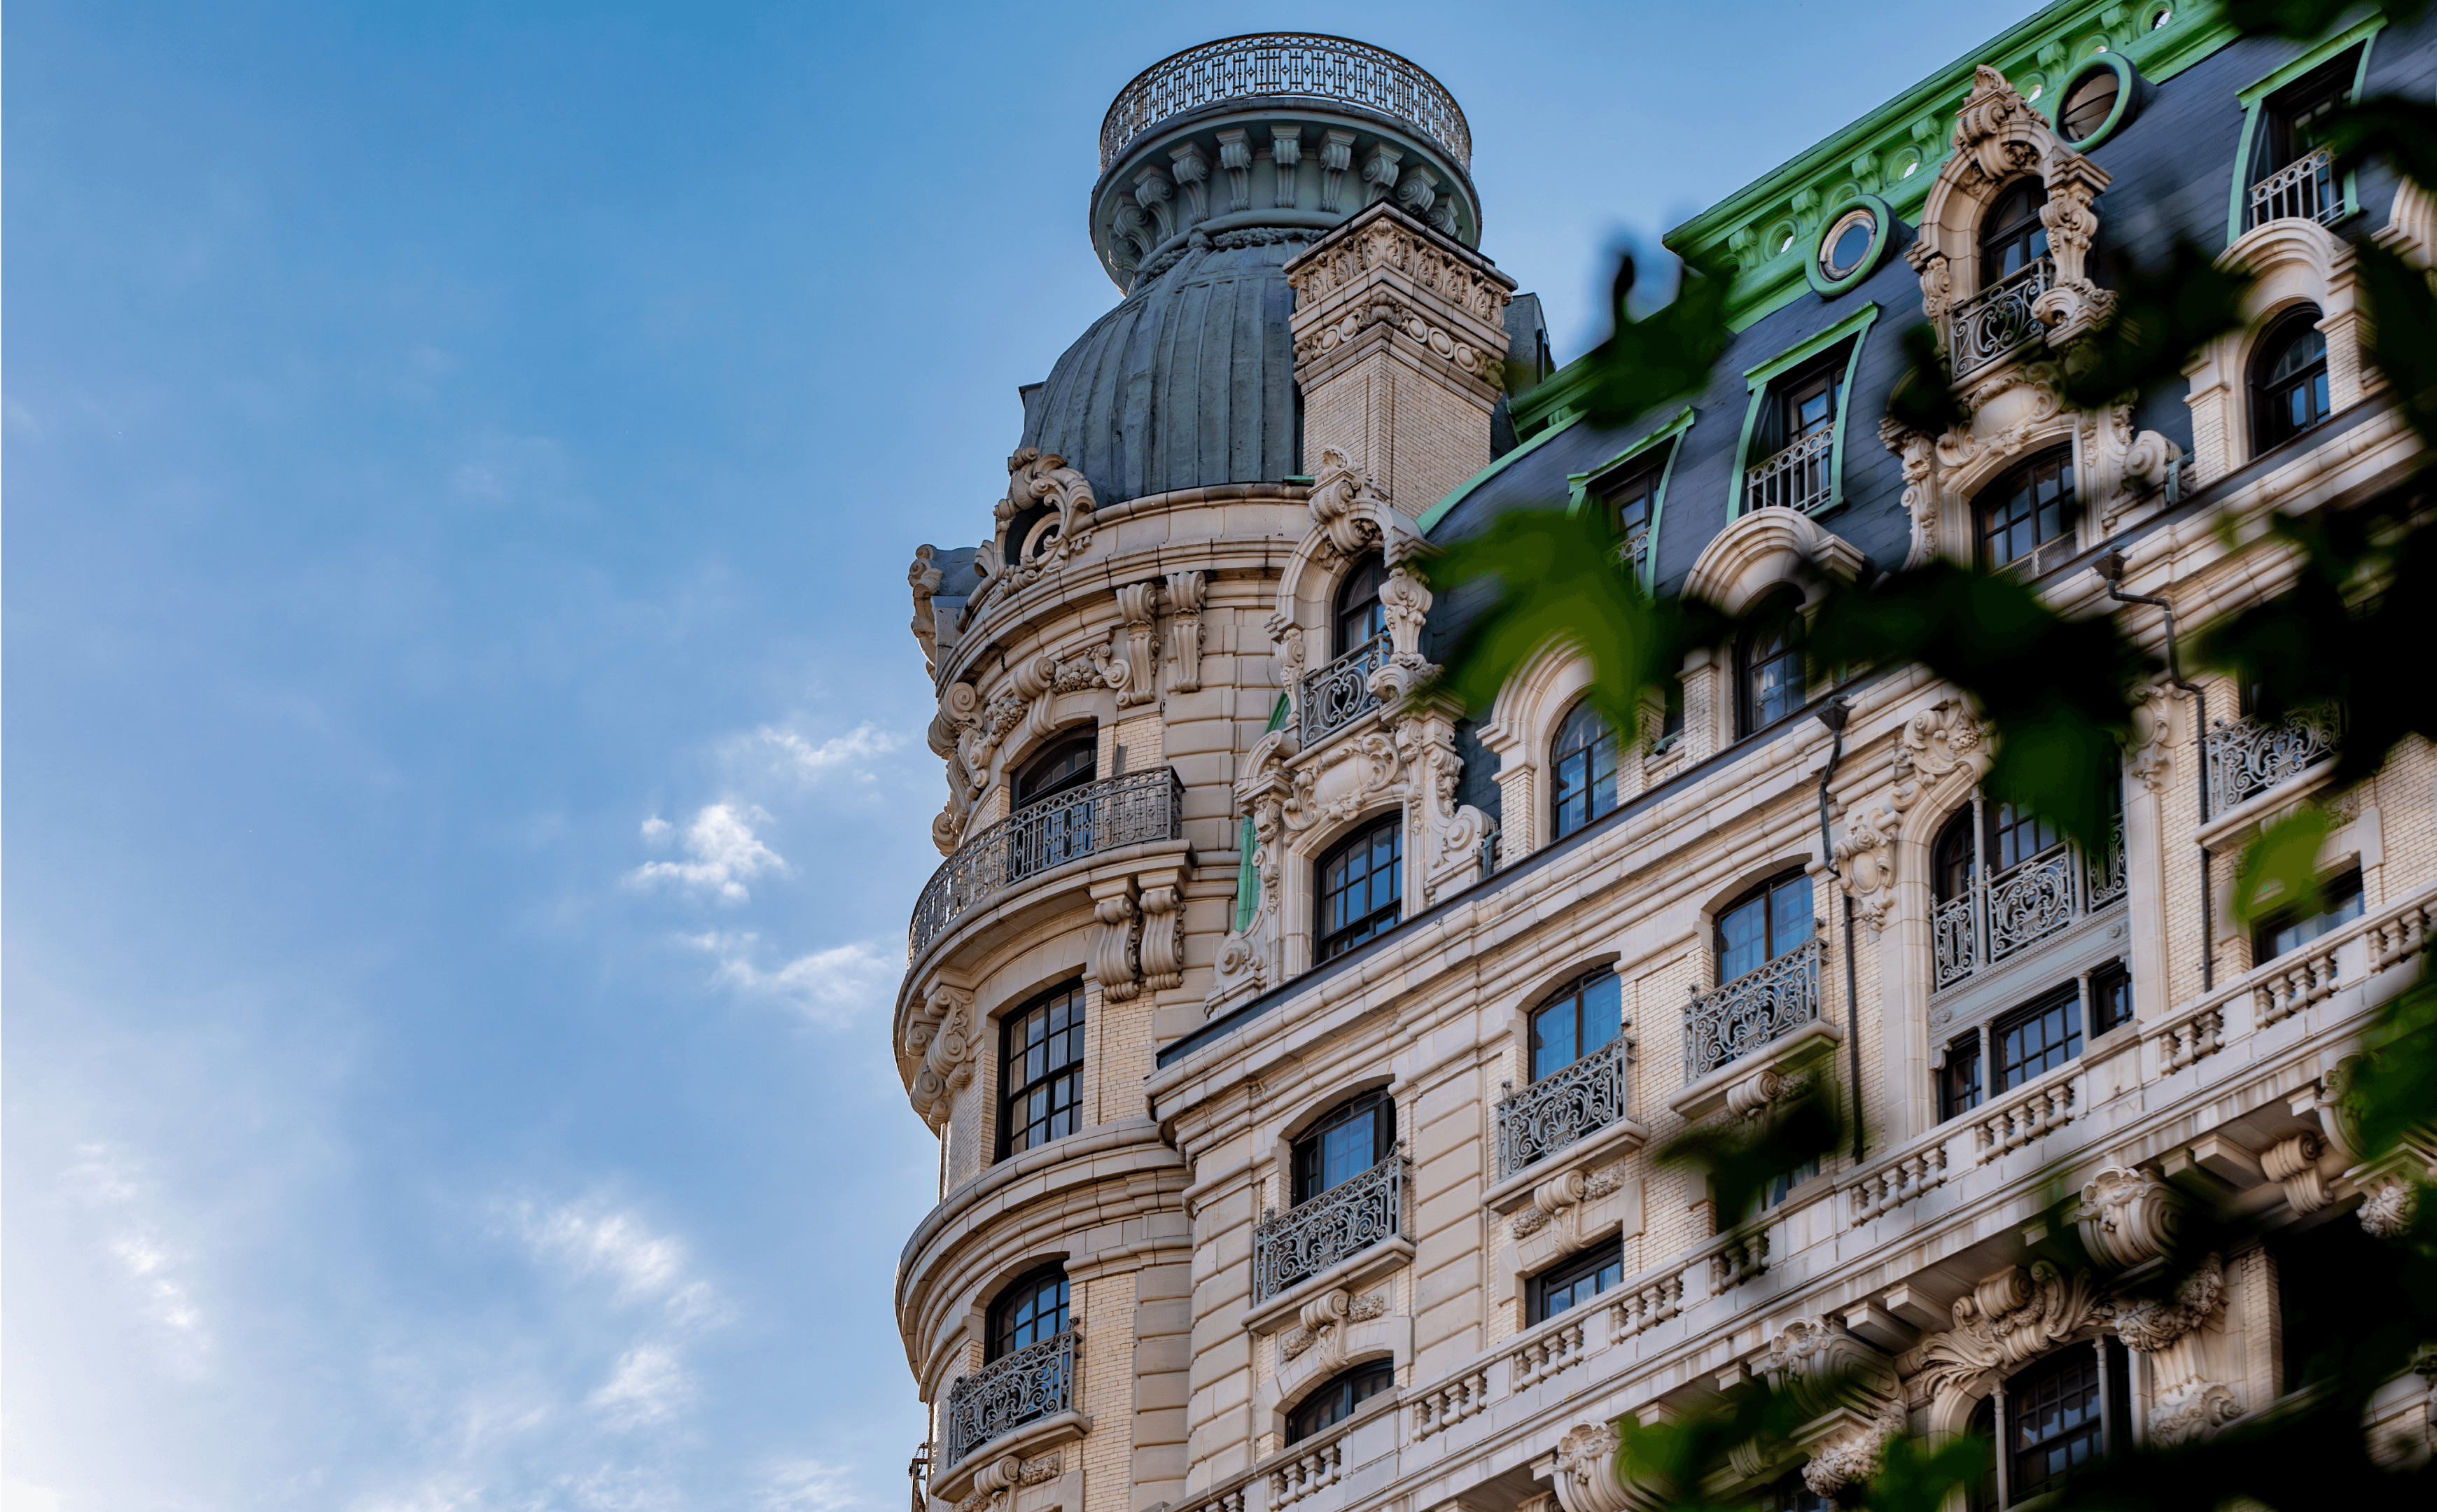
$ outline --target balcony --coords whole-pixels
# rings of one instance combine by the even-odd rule
[[[1811,941],[1713,990],[1694,993],[1686,1010],[1685,1083],[1689,1086],[1715,1071],[1817,1020],[1820,1007],[1819,980],[1824,942],[1815,935]]]
[[[1746,471],[1744,511],[1772,507],[1790,508],[1808,513],[1825,507],[1832,500],[1832,427],[1822,425],[1799,437],[1794,443]]]
[[[2011,354],[2027,341],[2044,335],[2045,327],[2033,312],[2037,301],[2053,286],[2055,272],[2052,260],[2043,257],[1954,308],[1949,316],[1951,366],[1954,378],[1960,379]]]
[[[2300,219],[2331,225],[2344,214],[2343,195],[2334,177],[2332,149],[2322,147],[2264,178],[2251,187],[2246,228],[2255,227],[2276,220]]]
[[[1439,82],[1411,62],[1383,49],[1331,36],[1270,32],[1211,43],[1172,56],[1137,76],[1118,96],[1104,118],[1099,148],[1104,171],[1138,135],[1169,118],[1226,100],[1264,96],[1296,96],[1345,101],[1411,124],[1448,150],[1461,167],[1469,167],[1471,142],[1468,124],[1456,101]]]
[[[1373,1168],[1280,1213],[1271,1212],[1256,1225],[1254,1238],[1254,1303],[1259,1304],[1375,1245],[1403,1235],[1408,1227],[1406,1212],[1406,1158],[1401,1147]]]
[[[1391,654],[1391,639],[1383,632],[1323,667],[1306,673],[1301,680],[1298,737],[1304,747],[1352,724],[1379,706],[1370,685],[1371,675],[1386,664]]]
[[[2220,817],[2253,798],[2291,782],[2309,769],[2336,755],[2340,728],[2331,709],[2298,711],[2281,724],[2270,725],[2247,717],[2236,721],[2217,720],[2206,738],[2205,749],[2212,813]]]
[[[909,928],[909,961],[917,958],[956,919],[1016,882],[1062,865],[1131,844],[1182,837],[1182,782],[1166,767],[1093,782],[1024,808],[967,840],[938,868],[920,896]]]
[[[1552,1075],[1500,1099],[1496,1105],[1499,1177],[1502,1181],[1544,1157],[1620,1121],[1627,1116],[1628,1080],[1632,1057],[1632,1041],[1621,1031],[1617,1038]]]
[[[1960,983],[2121,900],[2127,891],[2124,848],[2120,828],[2105,856],[2092,862],[2072,845],[2060,845],[1973,884],[1959,897],[1938,904],[1933,912],[1934,992]]]
[[[944,1414],[945,1453],[942,1469],[957,1466],[979,1448],[1026,1425],[1073,1410],[1075,1396],[1075,1356],[1080,1329],[1071,1328],[1008,1355],[959,1380],[951,1387]]]

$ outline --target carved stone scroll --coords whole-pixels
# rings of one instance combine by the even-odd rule
[[[1198,570],[1168,573],[1166,586],[1169,617],[1167,632],[1168,659],[1175,668],[1170,675],[1170,688],[1176,692],[1193,692],[1199,690],[1202,643],[1201,614],[1205,592],[1205,574]]]
[[[1155,581],[1130,585],[1114,590],[1121,619],[1122,659],[1117,664],[1122,676],[1112,674],[1120,708],[1149,702],[1154,696],[1156,659],[1154,653],[1155,620],[1161,586]]]
[[[1135,882],[1131,877],[1094,885],[1092,892],[1098,927],[1094,933],[1092,947],[1093,975],[1099,984],[1104,997],[1112,1001],[1128,1001],[1142,992],[1140,955],[1142,924]]]

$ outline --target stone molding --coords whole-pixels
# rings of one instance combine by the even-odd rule
[[[2244,302],[2245,328],[2204,344],[2185,370],[2194,438],[2193,474],[2201,483],[2227,475],[2253,455],[2249,374],[2253,352],[2278,317],[2306,304],[2320,310],[2319,327],[2326,336],[2330,407],[2345,411],[2380,386],[2380,375],[2363,360],[2368,323],[2358,282],[2357,258],[2349,244],[2316,220],[2289,218],[2267,221],[2241,235],[2218,259],[2219,266],[2253,275]]]
[[[1684,581],[1684,596],[1701,598],[1730,613],[1741,613],[1772,589],[1789,584],[1803,589],[1806,599],[1816,597],[1818,577],[1825,575],[1854,582],[1867,560],[1863,553],[1798,510],[1764,507],[1745,513],[1723,529],[1699,554]]]

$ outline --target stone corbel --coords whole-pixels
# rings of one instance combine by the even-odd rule
[[[1282,981],[1280,910],[1280,865],[1287,835],[1285,803],[1295,793],[1293,776],[1287,765],[1298,749],[1292,724],[1265,735],[1247,757],[1235,791],[1238,809],[1253,819],[1253,882],[1257,893],[1251,918],[1242,929],[1231,932],[1221,943],[1210,991],[1204,1001],[1205,1015],[1213,1015]]]
[[[1193,692],[1199,690],[1202,636],[1201,613],[1205,595],[1205,574],[1196,570],[1167,573],[1166,589],[1168,611],[1167,652],[1175,670],[1170,675],[1170,687],[1173,692]]]
[[[2133,737],[2130,747],[2133,773],[2151,795],[2164,795],[2169,779],[2175,738],[2177,703],[2188,701],[2190,695],[2162,680],[2145,690],[2142,703],[2135,709]]]
[[[1366,206],[1387,198],[1393,193],[1399,175],[1401,153],[1382,144],[1375,145],[1364,163],[1362,177],[1367,186],[1364,202]]]
[[[936,548],[928,543],[918,547],[907,574],[913,604],[913,618],[909,627],[924,654],[927,673],[936,675],[938,652],[936,619],[932,606],[933,596],[943,582],[943,574],[935,564]]]
[[[1326,129],[1320,149],[1320,159],[1323,171],[1319,209],[1325,214],[1337,214],[1341,209],[1341,199],[1344,178],[1352,164],[1352,150],[1356,138],[1353,132]]]
[[[1147,167],[1135,176],[1134,197],[1143,209],[1152,217],[1156,223],[1159,241],[1163,243],[1176,233],[1175,217],[1171,202],[1175,186],[1156,167]]]
[[[1111,1001],[1128,1001],[1142,992],[1140,954],[1142,921],[1135,880],[1129,877],[1095,884],[1090,890],[1099,928],[1095,931],[1092,947],[1092,976],[1100,984],[1103,997]]]
[[[1981,1395],[1989,1381],[2013,1371],[2060,1344],[2094,1336],[2113,1318],[2113,1305],[2099,1295],[2096,1284],[2087,1272],[2068,1277],[2048,1261],[2039,1260],[2028,1267],[2009,1266],[1986,1277],[1953,1305],[1954,1327],[1922,1340],[1912,1357],[1921,1363],[1911,1388],[1922,1399],[1933,1400],[1945,1394]]]
[[[1155,623],[1161,588],[1157,580],[1127,586],[1114,590],[1121,621],[1122,657],[1111,674],[1120,708],[1150,702],[1154,695],[1156,659],[1154,655]]]
[[[2085,413],[2076,424],[2089,479],[2083,493],[2097,501],[2097,523],[2100,534],[2110,534],[2138,501],[2163,488],[2170,464],[2183,455],[2182,448],[2158,432],[2135,431],[2132,405],[2122,402],[2100,413]]]
[[[1548,1468],[1556,1500],[1563,1512],[1624,1512],[1651,1504],[1651,1499],[1639,1488],[1627,1486],[1620,1476],[1617,1462],[1622,1439],[1616,1421],[1573,1426],[1560,1438]]]
[[[1139,924],[1139,964],[1144,988],[1154,991],[1171,990],[1183,984],[1184,931],[1183,903],[1181,888],[1182,872],[1170,870],[1144,874],[1138,879]]]
[[[915,1076],[910,1095],[915,1110],[935,1133],[943,1128],[951,1114],[953,1096],[973,1081],[980,1041],[972,994],[945,983],[936,984],[908,1023],[904,1048],[908,1055],[920,1054],[921,1065]]]
[[[1883,804],[1848,818],[1845,835],[1834,843],[1833,852],[1840,888],[1854,900],[1857,917],[1874,931],[1884,928],[1885,912],[1892,903],[1896,854],[1895,840],[1900,831],[1902,815]]]
[[[1481,860],[1481,843],[1490,827],[1486,814],[1473,806],[1456,801],[1462,763],[1455,749],[1453,727],[1442,711],[1432,710],[1419,717],[1403,720],[1395,727],[1394,747],[1408,778],[1407,804],[1409,841],[1420,862],[1420,897],[1424,907],[1478,881]]]
[[[1855,1335],[1839,1320],[1822,1316],[1793,1322],[1773,1340],[1760,1366],[1775,1386],[1792,1391],[1807,1417],[1793,1436],[1811,1455],[1803,1469],[1805,1484],[1817,1495],[1832,1497],[1874,1477],[1885,1445],[1906,1426],[1902,1386],[1892,1362],[1882,1351]]]
[[[1230,192],[1230,213],[1239,213],[1250,209],[1249,172],[1254,154],[1244,129],[1229,129],[1216,133],[1219,148],[1219,167],[1226,175]]]
[[[2326,1178],[2320,1172],[2319,1162],[2327,1146],[2318,1134],[2306,1130],[2277,1142],[2260,1154],[2262,1172],[2281,1185],[2287,1202],[2295,1213],[2305,1215],[2321,1211],[2334,1200]]]
[[[2201,1333],[2223,1316],[2226,1283],[2219,1256],[2212,1255],[2182,1281],[2172,1298],[2118,1303],[2114,1320],[2115,1332],[2130,1349],[2149,1358],[2152,1398],[2148,1416],[2148,1438],[2161,1445],[2176,1445],[2205,1437],[2244,1410],[2238,1396],[2231,1386],[2207,1380]]]
[[[1274,208],[1294,209],[1299,202],[1298,169],[1300,162],[1301,130],[1300,126],[1271,126],[1271,155],[1274,172]]]
[[[1185,209],[1184,224],[1189,227],[1208,218],[1207,183],[1210,169],[1208,159],[1199,145],[1188,143],[1170,151],[1175,182],[1183,191]]]
[[[2165,1253],[2178,1224],[2177,1198],[2173,1190],[2149,1170],[2107,1166],[2082,1187],[2078,1226],[2085,1248],[2095,1258],[2113,1268],[2125,1271]]]
[[[1400,667],[1416,670],[1426,665],[1419,647],[1428,614],[1433,603],[1433,595],[1403,563],[1392,567],[1380,589],[1380,599],[1392,643],[1392,660]]]
[[[1356,469],[1343,452],[1330,447],[1323,450],[1321,473],[1306,501],[1313,523],[1326,534],[1329,543],[1341,556],[1355,557],[1383,539],[1377,512],[1390,506],[1376,491],[1367,474]]]

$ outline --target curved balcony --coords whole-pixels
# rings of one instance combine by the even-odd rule
[[[943,1415],[946,1448],[943,1469],[958,1467],[978,1449],[1026,1425],[1072,1410],[1075,1398],[1075,1355],[1080,1330],[1072,1327],[1011,1353],[957,1380],[951,1388]]]
[[[1429,74],[1398,55],[1357,42],[1316,34],[1261,33],[1212,42],[1173,56],[1144,71],[1122,90],[1105,116],[1099,143],[1103,172],[1142,134],[1167,119],[1236,97],[1288,96],[1344,101],[1406,122],[1441,145],[1468,173],[1471,144],[1468,124],[1451,94]]]
[[[967,840],[935,871],[917,903],[909,927],[909,963],[960,916],[1025,878],[1129,844],[1181,838],[1183,784],[1171,768],[1162,768],[1093,782],[1023,808]]]
[[[1956,305],[1950,313],[1950,351],[1953,375],[1957,380],[2005,358],[2033,339],[2043,335],[2046,328],[2033,312],[2039,298],[2054,285],[2055,268],[2049,257],[2037,258],[2017,273]]]

